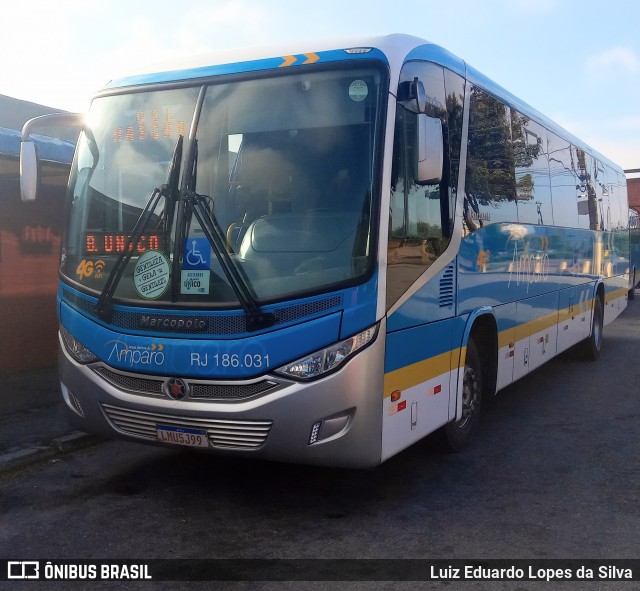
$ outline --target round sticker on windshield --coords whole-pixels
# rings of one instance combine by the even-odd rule
[[[368,95],[368,86],[364,81],[360,80],[355,80],[350,84],[349,89],[349,95],[352,100],[358,102],[365,100]]]
[[[162,296],[169,286],[170,268],[169,261],[163,253],[155,250],[149,250],[140,256],[135,266],[133,277],[135,287],[140,296],[146,299],[156,299]]]

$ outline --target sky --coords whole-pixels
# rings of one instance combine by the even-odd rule
[[[72,111],[86,112],[93,94],[109,81],[137,67],[214,50],[338,36],[355,36],[400,33],[415,35],[445,47],[626,169],[640,168],[640,2],[636,0],[327,0],[320,1],[282,0],[190,0],[184,4],[175,0],[22,0],[3,5],[5,57],[0,61],[0,94]]]

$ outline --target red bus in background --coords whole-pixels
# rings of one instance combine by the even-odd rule
[[[631,273],[635,268],[635,275],[632,275],[632,284],[637,286],[640,282],[640,175],[640,169],[625,170],[626,175],[637,175],[631,177],[627,176],[627,186],[630,211],[629,217],[630,219],[630,265]],[[630,294],[633,297],[632,291]]]
[[[38,151],[43,158],[41,170],[42,178],[42,193],[37,202],[25,203],[20,199],[19,167],[20,132],[0,127],[0,374],[55,364],[57,356],[57,330],[56,297],[61,235],[64,215],[64,199],[74,147],[73,142],[43,137],[37,140]]]

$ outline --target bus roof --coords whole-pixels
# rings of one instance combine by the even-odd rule
[[[435,62],[457,73],[526,116],[533,120],[622,173],[622,169],[559,125],[443,47],[418,37],[402,34],[391,34],[383,36],[328,38],[317,40],[307,40],[274,45],[249,47],[223,50],[166,61],[131,72],[111,81],[104,86],[103,92],[150,84],[180,82],[219,75],[288,68],[317,63],[364,59],[376,59],[388,64],[392,80],[397,78],[402,63],[407,60],[423,60]]]
[[[328,38],[317,40],[309,40],[264,46],[246,47],[216,51],[153,64],[129,73],[108,83],[104,89],[109,89],[148,83],[180,81],[229,73],[235,73],[276,68],[292,67],[314,63],[325,63],[329,61],[375,57],[391,63],[397,57],[401,59],[414,47],[428,42],[412,36],[395,34],[386,36],[366,37]],[[344,50],[357,50],[362,48],[370,49],[367,53],[348,53]]]

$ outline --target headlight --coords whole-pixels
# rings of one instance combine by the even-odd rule
[[[374,338],[377,332],[377,324],[350,338],[306,356],[278,369],[276,373],[303,380],[311,380],[336,369],[355,353],[369,344]]]
[[[98,359],[95,355],[74,337],[64,326],[60,325],[60,333],[68,351],[77,362],[84,364],[91,363],[97,361]]]

